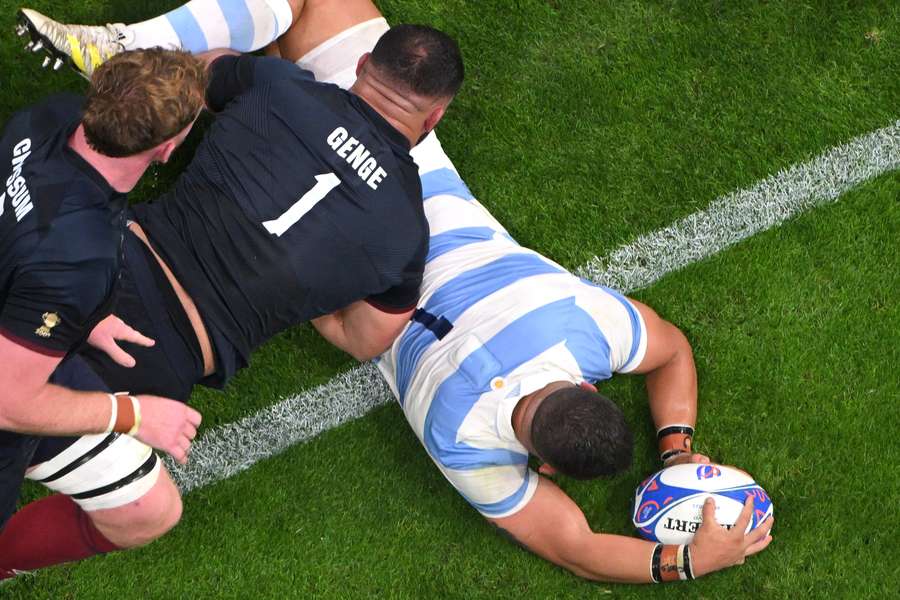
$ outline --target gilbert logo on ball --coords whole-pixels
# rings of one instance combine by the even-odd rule
[[[727,528],[733,527],[748,497],[754,497],[754,512],[746,532],[755,528],[773,514],[773,505],[767,493],[753,479],[750,475],[736,468],[720,465],[680,464],[663,469],[642,482],[636,491],[632,515],[633,522],[639,534],[646,539],[667,544],[682,544],[689,543],[702,522],[702,506],[707,497],[713,497],[716,504],[715,516],[718,523]]]

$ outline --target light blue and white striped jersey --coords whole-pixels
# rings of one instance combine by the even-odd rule
[[[417,314],[378,363],[410,423],[438,467],[462,495],[485,516],[497,518],[514,514],[529,502],[537,486],[538,476],[527,467],[528,453],[515,436],[510,418],[518,399],[554,381],[597,381],[638,367],[647,346],[644,323],[635,307],[619,293],[581,280],[552,261],[514,242],[505,229],[474,199],[433,134],[413,151],[423,184],[425,212],[430,226],[430,246]]]

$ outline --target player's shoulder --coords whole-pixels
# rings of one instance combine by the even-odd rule
[[[57,93],[46,97],[36,103],[23,108],[17,111],[10,117],[5,126],[3,135],[4,141],[21,134],[26,134],[35,141],[39,141],[56,133],[60,130],[80,119],[84,98],[70,93]]]
[[[49,95],[31,107],[32,112],[37,118],[49,120],[51,126],[67,124],[80,117],[83,109],[85,98],[79,95],[67,92],[62,92]]]
[[[276,109],[280,107],[292,108],[294,116],[301,119],[316,118],[321,119],[323,115],[315,111],[308,110],[310,104],[316,104],[329,108],[337,113],[345,108],[350,93],[336,85],[316,80],[312,73],[286,61],[280,61],[277,67],[278,76],[267,78],[268,87],[267,92],[271,106]]]
[[[96,182],[77,169],[73,169],[66,178],[42,180],[34,177],[30,183],[30,199],[34,207],[15,227],[19,229],[20,244],[31,247],[30,256],[34,261],[55,264],[79,265],[79,269],[96,269],[103,274],[117,266],[125,222],[126,196],[113,191],[105,181]]]

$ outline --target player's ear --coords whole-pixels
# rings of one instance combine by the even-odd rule
[[[427,116],[423,125],[424,133],[428,133],[433,130],[444,115],[447,107],[446,104],[441,103],[436,106]]]
[[[539,473],[545,476],[549,477],[553,477],[557,475],[558,471],[548,463],[542,463],[539,468]]]
[[[359,58],[356,68],[356,72],[357,78],[362,71],[364,66],[369,59],[372,53],[366,52]]]
[[[167,163],[171,156],[177,148],[178,144],[174,139],[170,139],[160,145],[157,155],[157,162],[163,163]]]

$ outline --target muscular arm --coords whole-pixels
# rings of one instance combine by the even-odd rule
[[[383,353],[393,342],[411,317],[413,310],[395,314],[381,311],[365,301],[359,301],[334,313],[314,319],[312,323],[319,333],[332,344],[361,361],[369,360]]]
[[[647,349],[643,360],[634,373],[646,373],[646,384],[652,418],[657,428],[671,424],[686,424],[694,427],[697,416],[697,376],[691,346],[682,332],[674,325],[662,319],[649,307],[637,301],[630,299],[640,313],[645,323],[647,340]]]
[[[42,435],[82,435],[106,432],[112,413],[112,406],[108,394],[100,392],[80,392],[48,383],[48,379],[62,359],[46,355],[28,349],[0,334],[0,391],[0,430]],[[186,463],[188,450],[201,420],[200,414],[182,403],[154,396],[140,395],[139,400],[143,420],[134,435],[140,441],[171,454],[179,462]]]
[[[488,520],[516,542],[538,555],[582,577],[593,580],[626,583],[651,583],[650,562],[656,543],[630,537],[593,532],[581,510],[564,492],[548,479],[541,477],[535,495],[524,508],[512,516]],[[745,535],[744,531],[749,521],[753,506],[752,499],[748,498],[740,517],[730,532],[715,522],[714,507],[711,503],[704,506],[702,524],[695,535],[691,548],[694,576],[697,577],[744,562],[744,558],[764,550],[771,541],[771,521]]]
[[[300,69],[294,63],[275,57],[260,57],[252,55],[242,55],[231,50],[218,49],[203,53],[197,56],[206,62],[209,74],[209,82],[206,95],[207,108],[213,112],[220,112],[230,101],[255,86],[302,74],[312,80],[312,75]]]
[[[77,392],[47,383],[48,379],[62,358],[49,356],[30,350],[0,334],[0,360],[3,364],[0,374],[0,429],[24,433],[54,435],[76,435],[103,432],[107,427],[111,412],[110,400],[105,393],[91,393]]]
[[[581,510],[564,492],[548,479],[541,477],[534,497],[523,509],[514,515],[489,521],[525,548],[579,576],[592,580],[628,583],[650,583],[650,560],[655,544],[635,538],[593,532]]]

